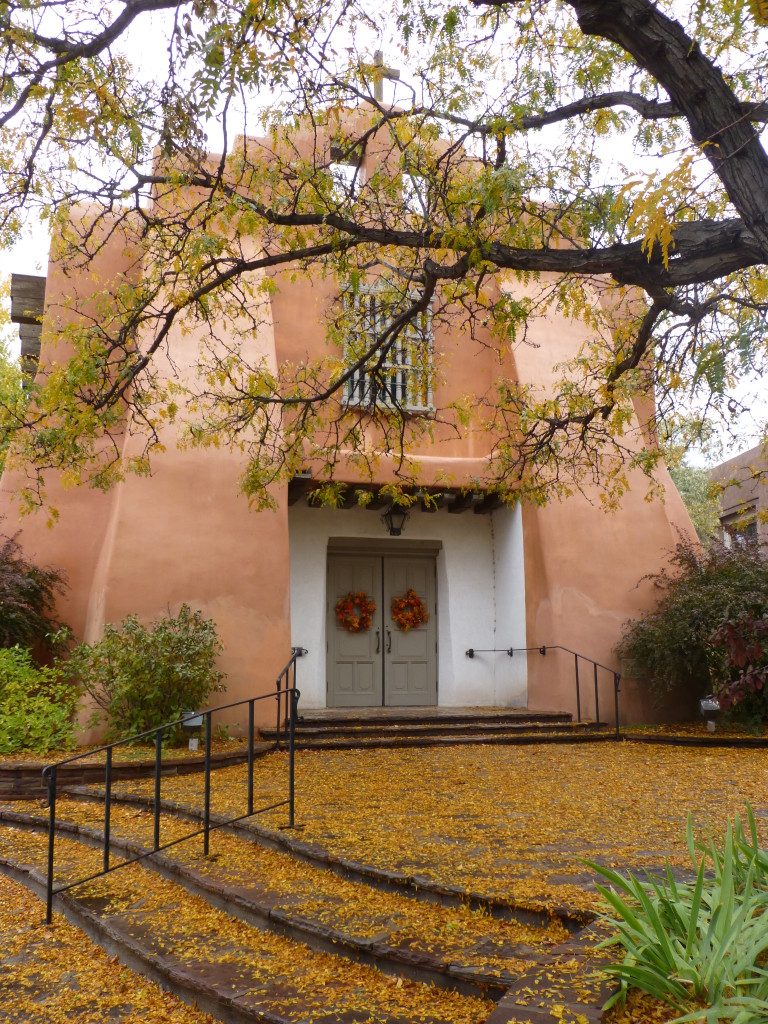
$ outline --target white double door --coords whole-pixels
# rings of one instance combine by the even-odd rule
[[[329,707],[358,707],[435,705],[437,701],[437,623],[435,593],[435,558],[430,555],[329,554],[327,590],[327,703]],[[376,605],[370,628],[352,633],[337,620],[336,605],[346,594],[364,592]],[[391,611],[392,600],[405,595],[409,589],[414,590],[428,608],[429,620],[418,627],[403,631],[393,621]]]

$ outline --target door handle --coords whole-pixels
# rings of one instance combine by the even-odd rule
[[[377,627],[376,632],[376,649],[375,653],[380,653],[380,631]]]
[[[391,653],[391,647],[392,641],[391,632],[388,628],[386,631],[387,637],[387,647],[386,649],[387,653]]]

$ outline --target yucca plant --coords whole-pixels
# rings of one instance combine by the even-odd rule
[[[622,961],[605,969],[619,982],[619,990],[606,1002],[605,1008],[625,1000],[629,987],[637,988],[681,1011],[677,1021],[733,1022],[737,1024],[754,1024],[768,1020],[768,971],[765,966],[768,941],[768,854],[759,848],[757,827],[751,807],[747,805],[747,830],[738,818],[728,824],[722,846],[710,837],[705,841],[695,842],[690,815],[687,826],[687,845],[696,879],[694,883],[676,881],[668,861],[664,877],[641,880],[630,873],[625,876],[594,863],[586,862],[610,884],[596,886],[609,908],[603,919],[617,932],[602,945],[620,944],[626,950]]]
[[[732,870],[734,874],[734,883],[737,888],[744,883],[749,866],[754,866],[756,873],[756,883],[768,891],[768,851],[760,848],[757,824],[751,805],[747,801],[747,827],[745,828],[739,816],[735,816],[732,828],[733,840],[733,851]],[[724,869],[724,850],[720,851],[716,841],[709,835],[706,840],[694,841],[689,819],[686,838],[689,854],[692,860],[696,860],[696,852],[702,853],[711,860],[715,877],[720,877]]]

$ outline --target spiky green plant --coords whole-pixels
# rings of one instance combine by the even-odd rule
[[[664,877],[641,880],[629,872],[626,876],[589,861],[589,866],[610,884],[596,886],[608,907],[603,919],[617,932],[602,945],[620,944],[625,949],[623,960],[606,968],[606,972],[619,982],[619,989],[608,1001],[604,1008],[625,1000],[629,988],[637,988],[681,1011],[676,1024],[688,1021],[751,1023],[768,1020],[768,854],[759,847],[757,826],[752,808],[747,804],[747,830],[738,817],[727,825],[724,841],[719,845],[711,836],[705,841],[695,841],[690,816],[687,825],[687,845],[695,875],[695,883],[677,881],[667,861]]]

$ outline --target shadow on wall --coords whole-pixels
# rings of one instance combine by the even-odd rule
[[[620,685],[620,722],[621,726],[635,724],[656,724],[686,722],[699,719],[699,700],[708,690],[706,683],[702,684],[699,691],[689,685],[679,685],[657,698],[653,694],[650,682],[638,676],[632,664],[625,663],[622,667],[622,677]]]

